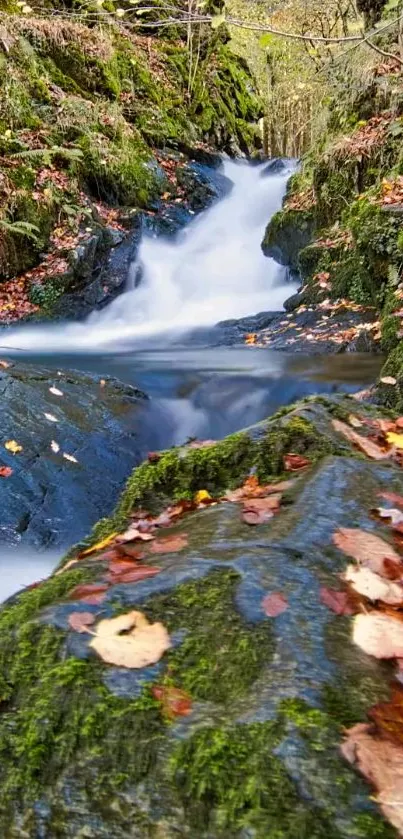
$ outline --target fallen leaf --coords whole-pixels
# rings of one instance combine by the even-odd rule
[[[379,703],[371,708],[367,713],[369,718],[376,723],[377,728],[377,732],[399,745],[403,746],[403,688],[397,685],[392,687],[392,693],[389,701]],[[399,661],[400,669],[403,663]]]
[[[245,344],[252,345],[252,344],[256,344],[257,341],[257,337],[256,333],[247,333],[245,336]]]
[[[99,605],[105,598],[109,585],[102,583],[94,583],[92,584],[82,584],[78,585],[69,592],[69,599],[78,600],[89,605]],[[62,570],[66,570],[67,565]]]
[[[120,572],[115,571],[108,573],[106,579],[111,583],[116,585],[136,582],[154,576],[162,571],[162,568],[150,566],[140,566],[138,567],[133,567],[129,570],[127,569]]]
[[[63,392],[54,386],[53,386],[49,388],[50,393],[57,396],[62,396],[64,395]]]
[[[403,435],[392,432],[388,432],[386,435],[387,441],[392,445],[399,449],[403,449]]]
[[[283,457],[284,467],[286,471],[297,471],[301,469],[305,468],[311,465],[311,461],[301,455],[293,453],[288,453]]]
[[[265,596],[262,601],[261,605],[264,612],[267,616],[272,617],[276,617],[281,614],[287,609],[289,605],[287,600],[284,595],[280,592],[274,592]]]
[[[386,739],[373,736],[371,724],[359,723],[346,732],[347,738],[341,747],[341,751],[346,760],[360,771],[363,775],[375,788],[378,794],[376,798],[385,817],[397,828],[399,835],[403,835],[403,770],[402,751],[400,747]]]
[[[133,560],[142,560],[146,554],[136,546],[130,543],[123,543],[118,546],[119,555],[123,557],[129,557]]]
[[[390,605],[403,605],[403,589],[398,583],[386,580],[368,568],[362,567],[358,568],[350,564],[346,570],[344,575],[344,579],[349,582],[355,591],[360,594],[373,601],[379,600]]]
[[[196,505],[201,504],[203,504],[212,500],[212,498],[208,491],[204,490],[199,490],[196,494],[194,498],[194,501]]]
[[[171,686],[166,686],[152,685],[151,692],[155,699],[156,699],[162,703],[164,713],[170,718],[173,718],[177,716],[186,716],[190,714],[192,709],[192,700],[189,694],[181,690]]]
[[[389,519],[393,526],[403,523],[403,511],[396,508],[381,508],[375,508],[374,512],[382,519]]]
[[[241,516],[243,522],[249,525],[254,526],[266,523],[272,519],[274,515],[272,511],[252,509],[244,506]]]
[[[243,486],[235,490],[226,491],[225,499],[232,502],[236,502],[245,499],[264,497],[271,494],[284,492],[294,486],[295,480],[292,479],[279,482],[276,484],[261,485],[256,476],[250,476],[245,482]]]
[[[381,377],[380,382],[383,384],[394,386],[397,384],[397,379],[391,376],[387,376],[382,378]]]
[[[83,551],[79,552],[79,557],[83,558],[92,554],[100,551],[111,544],[118,535],[115,531],[113,533]]]
[[[6,449],[14,454],[16,454],[22,451],[23,451],[23,447],[14,440],[10,440],[5,443],[5,447]]]
[[[93,624],[95,620],[94,614],[87,612],[73,612],[69,615],[68,622],[70,627],[74,630],[78,632],[85,632],[87,627]]]
[[[78,461],[74,456],[67,453],[63,453],[63,458],[64,458],[69,461],[74,463],[78,463]]]
[[[109,561],[108,569],[110,576],[118,576],[123,573],[130,571],[138,567],[138,563],[134,559],[121,557],[120,555],[115,556],[115,552],[111,551],[112,556]],[[104,556],[105,559],[109,557],[107,552]]]
[[[51,449],[54,453],[58,453],[60,450],[60,446],[57,442],[52,440],[50,446]]]
[[[380,659],[399,658],[403,658],[403,624],[391,616],[381,613],[373,612],[369,614],[359,614],[354,618],[353,631],[353,641],[358,646],[366,653]]]
[[[352,414],[350,414],[348,418],[348,420],[351,426],[354,427],[359,428],[357,427],[362,427],[363,423],[359,418]]]
[[[157,463],[161,459],[162,455],[161,453],[157,452],[149,452],[147,456],[149,462],[152,463]]]
[[[336,614],[341,615],[352,615],[356,611],[350,602],[349,592],[344,591],[340,591],[328,588],[324,586],[320,588],[320,602]]]
[[[180,534],[171,536],[163,537],[154,540],[150,547],[150,553],[176,553],[188,546],[188,539],[187,534]]]
[[[332,419],[332,425],[336,431],[340,433],[348,440],[356,446],[370,458],[378,460],[386,458],[390,456],[390,452],[386,452],[378,445],[369,439],[360,435],[352,429],[346,424],[336,419]]]
[[[10,477],[13,473],[13,469],[11,467],[5,466],[0,466],[0,477],[6,478]]]
[[[53,415],[49,413],[44,413],[45,418],[49,421],[52,422],[57,423],[58,421],[58,419]]]
[[[333,534],[333,541],[336,546],[347,555],[353,558],[361,565],[368,568],[381,576],[384,574],[384,562],[386,558],[401,565],[401,560],[399,554],[386,542],[375,534],[354,528],[341,528]]]
[[[144,541],[151,541],[154,537],[150,534],[144,533],[139,530],[137,524],[132,525],[122,534],[116,535],[116,540],[120,543],[130,542],[138,539]]]
[[[91,640],[90,645],[105,662],[121,667],[132,668],[141,668],[158,662],[166,650],[172,646],[167,630],[162,623],[150,624],[143,613],[135,611],[114,618],[102,620],[95,628],[96,635]]]
[[[8,362],[4,360],[0,360],[0,366],[1,368],[6,369],[12,366],[11,363]]]

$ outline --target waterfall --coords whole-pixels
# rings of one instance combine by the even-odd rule
[[[4,332],[1,337],[2,347],[42,352],[90,352],[121,350],[144,345],[157,339],[180,334],[199,326],[209,326],[226,319],[237,318],[263,311],[282,309],[283,300],[295,290],[286,280],[286,270],[262,254],[261,243],[265,228],[270,218],[280,207],[292,168],[273,175],[263,173],[266,164],[256,165],[245,162],[224,161],[223,174],[233,182],[233,188],[229,194],[199,215],[173,239],[143,235],[136,262],[129,273],[125,291],[102,310],[93,312],[85,321],[18,326]],[[130,281],[137,268],[141,268],[141,283],[134,288]]]

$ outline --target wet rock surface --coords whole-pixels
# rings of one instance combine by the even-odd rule
[[[0,371],[1,464],[13,469],[13,475],[0,479],[0,503],[2,508],[0,539],[3,544],[27,543],[36,547],[70,545],[72,531],[84,535],[95,521],[109,510],[130,470],[146,455],[148,435],[143,417],[149,408],[147,397],[140,391],[109,379],[102,384],[97,376],[85,376],[73,371],[58,372],[18,363]],[[24,449],[14,455],[5,448],[5,442],[15,440]],[[51,449],[52,440],[61,448],[56,452]],[[72,456],[77,462],[64,458],[63,453]],[[52,393],[51,387],[62,394]]]
[[[326,301],[316,306],[310,306],[300,303],[300,295],[295,295],[295,303],[300,304],[295,310],[277,313],[265,312],[238,320],[220,322],[212,333],[212,339],[219,345],[233,345],[246,342],[258,346],[267,346],[273,349],[294,353],[315,354],[329,354],[343,352],[379,352],[379,324],[377,312],[374,308],[350,304]]]
[[[251,468],[280,476],[283,452],[291,449],[306,455],[313,465],[298,476],[294,487],[284,496],[280,513],[265,524],[253,528],[242,521],[240,504],[226,502],[184,514],[177,524],[164,528],[164,535],[187,534],[188,546],[178,553],[159,554],[160,574],[137,583],[111,584],[101,605],[85,605],[68,597],[80,577],[102,581],[107,566],[102,556],[82,561],[33,591],[14,598],[0,615],[0,653],[3,658],[8,706],[0,719],[0,821],[8,837],[78,838],[183,837],[206,839],[278,839],[391,839],[395,835],[369,800],[367,789],[343,760],[338,749],[344,727],[362,720],[368,707],[387,694],[389,668],[362,653],[350,640],[350,618],[333,614],[320,600],[320,586],[338,588],[346,560],[331,539],[338,527],[379,528],[370,514],[380,490],[403,492],[403,474],[400,467],[370,462],[352,450],[331,424],[332,416],[346,415],[358,405],[351,399],[318,399],[308,401],[208,450],[168,452],[158,464],[141,467],[130,488],[139,505],[179,486],[180,475],[186,487],[220,494],[227,481],[237,486]],[[68,614],[86,609],[98,619],[140,608],[151,621],[162,620],[171,635],[172,649],[154,666],[135,671],[102,663],[89,647],[90,636],[70,630]],[[168,719],[149,688],[154,683],[174,686],[191,696],[191,713]],[[281,591],[289,607],[275,619],[266,616],[262,603],[267,594]],[[8,734],[12,719],[19,729],[11,750],[25,746],[23,771],[14,769]],[[22,660],[34,638],[39,651],[28,665]],[[18,620],[17,643],[10,649],[10,625]],[[39,691],[32,673],[38,665],[44,683]],[[120,518],[115,515],[102,531],[114,530]],[[157,558],[146,549],[145,563],[154,565]],[[130,510],[128,489],[122,501],[126,514]],[[360,405],[360,413],[371,415],[373,410]]]

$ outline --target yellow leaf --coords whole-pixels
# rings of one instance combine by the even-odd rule
[[[194,500],[196,504],[199,504],[211,499],[211,495],[205,490],[201,490],[196,493]]]
[[[16,454],[22,451],[23,447],[14,440],[10,440],[5,443],[5,447],[6,449],[14,454]]]
[[[255,344],[257,341],[257,337],[256,333],[247,333],[245,337],[245,344]]]
[[[391,444],[395,446],[400,449],[403,449],[403,436],[402,434],[398,434],[394,432],[388,432],[386,435],[387,441]]]
[[[115,532],[110,535],[84,551],[80,553],[80,556],[83,557],[99,551],[106,547],[115,539],[118,534],[119,533]]]
[[[105,662],[118,666],[137,669],[158,662],[164,652],[171,647],[171,643],[168,632],[162,623],[150,624],[143,613],[135,611],[114,618],[101,620],[95,629],[95,636],[89,644]]]

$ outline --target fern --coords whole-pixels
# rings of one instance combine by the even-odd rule
[[[19,160],[29,160],[33,161],[40,160],[45,164],[50,164],[53,157],[60,157],[70,162],[73,162],[82,159],[84,153],[78,148],[66,148],[58,146],[54,146],[50,148],[34,149],[29,149],[12,154],[10,157]]]
[[[40,242],[40,229],[35,225],[29,222],[23,221],[10,222],[0,219],[0,228],[12,235],[19,235],[24,236],[39,244]]]

